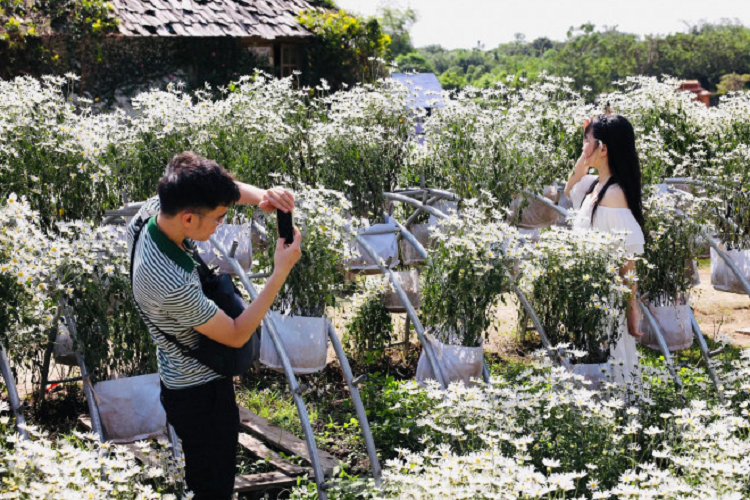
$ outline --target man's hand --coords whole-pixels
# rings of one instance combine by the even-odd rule
[[[285,188],[275,187],[265,191],[259,204],[259,206],[264,212],[269,213],[274,210],[279,209],[287,213],[293,212],[295,199],[293,193]]]
[[[282,273],[285,278],[294,266],[299,260],[301,256],[301,241],[302,237],[301,233],[297,227],[294,227],[294,239],[292,243],[288,245],[285,244],[285,241],[282,237],[277,240],[276,248],[274,256],[274,273],[278,272]]]

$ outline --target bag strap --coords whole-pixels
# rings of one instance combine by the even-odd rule
[[[131,291],[133,295],[134,302],[141,316],[148,325],[163,336],[168,341],[178,348],[182,354],[189,357],[193,357],[191,354],[191,349],[179,342],[175,336],[167,334],[156,326],[143,311],[135,298],[133,282],[133,269],[136,246],[143,228],[153,216],[146,218],[145,220],[139,216],[134,225],[134,230],[133,241],[131,251],[130,271]]]

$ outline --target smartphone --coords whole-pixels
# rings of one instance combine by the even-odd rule
[[[287,213],[281,210],[277,209],[277,224],[279,237],[284,239],[286,244],[290,244],[293,243],[294,237],[294,231],[293,226],[292,213]]]

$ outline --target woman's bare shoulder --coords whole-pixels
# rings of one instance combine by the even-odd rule
[[[609,187],[605,193],[599,205],[600,207],[617,208],[628,208],[628,204],[624,192],[619,185],[614,184]]]

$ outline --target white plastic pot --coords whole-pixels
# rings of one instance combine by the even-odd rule
[[[538,199],[528,200],[527,205],[522,209],[524,202],[524,198],[518,197],[511,203],[510,208],[512,215],[512,219],[517,220],[519,210],[521,210],[520,219],[517,225],[521,228],[528,229],[535,229],[549,227],[557,222],[559,213]],[[559,198],[559,194],[556,186],[546,186],[542,195],[553,203],[557,203]]]
[[[399,264],[397,235],[398,227],[392,222],[380,224],[375,224],[360,232],[363,238],[370,246],[387,267],[390,259],[390,268]],[[349,270],[381,272],[377,261],[373,260],[357,241],[356,246],[359,256],[351,260],[348,264]],[[384,234],[367,234],[369,233],[382,231],[383,230],[393,230]]]
[[[436,339],[432,334],[424,333],[425,341],[431,345],[436,356],[438,368],[441,372],[446,385],[460,381],[468,386],[473,384],[472,380],[481,379],[483,367],[483,345],[476,347],[469,347],[445,344]],[[428,379],[437,380],[423,347],[419,359],[416,374],[416,381],[423,386]]]
[[[421,299],[419,281],[419,273],[415,270],[401,271],[393,273],[396,280],[402,287],[415,310],[421,308]],[[388,286],[384,294],[383,301],[384,306],[391,312],[405,312],[405,307],[399,297],[395,290]]]
[[[219,226],[213,236],[220,242],[227,251],[231,251],[234,241],[238,241],[238,246],[234,256],[244,270],[247,272],[251,269],[252,263],[252,232],[249,224],[231,224]],[[210,268],[218,267],[218,272],[225,273],[234,274],[233,268],[227,259],[212,245],[210,241],[196,241],[196,247],[201,257]]]
[[[106,440],[115,443],[127,443],[154,438],[160,435],[166,434],[166,414],[160,402],[160,395],[161,391],[159,373],[151,374],[105,381],[95,384],[94,389]]]
[[[670,351],[677,351],[687,349],[693,344],[693,336],[689,305],[687,304],[679,304],[681,305],[659,306],[647,305],[657,323],[667,346]],[[654,350],[660,350],[656,335],[646,317],[641,317],[641,331],[645,334],[637,341],[644,346]]]
[[[585,380],[592,383],[585,387],[590,390],[597,390],[601,389],[604,383],[608,381],[608,377],[610,374],[610,363],[592,363],[590,364],[578,364],[572,365],[572,373],[583,376]]]
[[[425,261],[422,257],[407,240],[402,238],[400,241],[401,255],[404,266],[411,266],[422,265]],[[429,224],[413,224],[409,230],[415,238],[425,249],[429,248],[430,241]]]
[[[712,247],[710,251],[711,263],[711,283],[715,289],[728,292],[744,294],[745,291],[740,282],[724,260]],[[745,279],[750,281],[750,250],[730,250],[725,252],[738,268]]]
[[[272,311],[267,315],[274,323],[278,335],[295,374],[308,374],[321,371],[326,365],[327,355],[327,334],[328,322],[326,318],[296,316],[284,316]],[[260,350],[260,362],[267,367],[277,371],[283,371],[283,365],[270,335],[264,323],[262,331]]]

